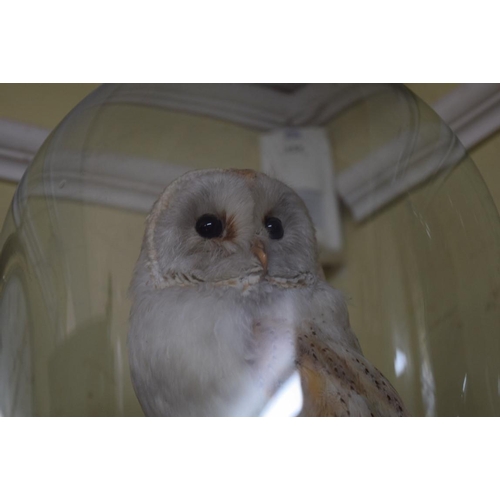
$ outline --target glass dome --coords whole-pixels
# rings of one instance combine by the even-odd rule
[[[135,416],[143,414],[130,382],[127,347],[130,279],[141,248],[146,215],[165,186],[185,171],[209,168],[271,170],[288,180],[265,144],[273,135],[289,142],[298,135],[308,144],[290,176],[290,184],[303,197],[317,223],[322,260],[328,281],[347,295],[352,324],[367,358],[389,378],[414,416],[500,415],[500,306],[500,223],[498,213],[481,176],[452,132],[435,113],[403,85],[168,85],[104,85],[79,104],[47,139],[19,185],[0,237],[0,410],[3,415],[71,416]],[[328,157],[329,172],[314,182],[300,171]],[[330,152],[320,151],[320,137],[324,137]]]

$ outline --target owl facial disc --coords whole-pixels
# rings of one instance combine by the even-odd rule
[[[306,208],[299,196],[284,184],[261,173],[224,170],[206,170],[190,172],[179,178],[167,187],[155,204],[148,218],[143,253],[153,286],[159,289],[171,286],[229,286],[244,289],[263,281],[281,287],[307,286],[317,276],[317,246],[314,227]]]

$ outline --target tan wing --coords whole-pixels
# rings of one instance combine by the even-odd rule
[[[297,333],[297,364],[301,377],[304,401],[302,416],[409,416],[397,392],[382,374],[352,346],[352,339],[350,346],[330,339],[313,324],[304,325]]]

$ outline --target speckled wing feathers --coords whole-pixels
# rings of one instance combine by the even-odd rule
[[[382,374],[362,355],[360,350],[346,344],[332,340],[313,323],[304,323],[297,333],[297,364],[301,377],[304,396],[304,405],[300,416],[409,416],[397,392]]]

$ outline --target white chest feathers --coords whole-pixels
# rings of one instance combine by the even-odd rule
[[[258,415],[271,396],[292,373],[295,359],[294,315],[296,295],[292,290],[270,294],[264,292],[242,300],[239,292],[229,289],[217,294],[200,294],[194,287],[182,290],[170,289],[148,294],[135,301],[132,312],[129,339],[130,363],[134,387],[146,414],[152,416],[215,416]]]

